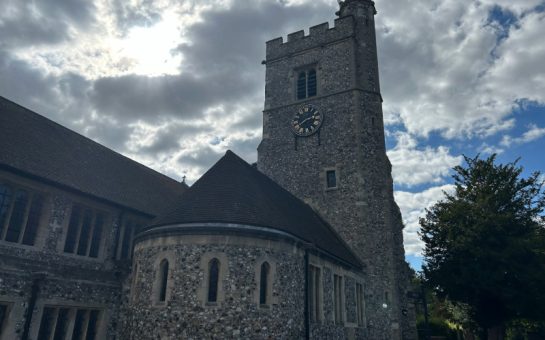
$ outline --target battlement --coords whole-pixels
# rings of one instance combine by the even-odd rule
[[[266,59],[271,60],[279,58],[308,49],[324,45],[331,42],[352,36],[354,33],[354,18],[350,16],[335,19],[334,27],[330,28],[328,22],[311,27],[307,36],[303,30],[288,34],[286,43],[282,37],[271,40],[266,43]]]

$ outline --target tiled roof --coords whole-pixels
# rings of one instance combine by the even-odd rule
[[[336,232],[309,206],[284,189],[272,180],[247,163],[229,150],[224,156],[185,193],[172,212],[156,218],[146,230],[151,232],[155,228],[179,224],[218,223],[235,224],[269,228],[282,231],[314,245],[323,251],[356,267],[362,267],[360,262]]]
[[[181,197],[182,193],[187,190],[187,186],[142,165],[46,118],[14,103],[0,96],[0,167],[20,171],[83,193],[154,216],[164,212],[164,208]]]

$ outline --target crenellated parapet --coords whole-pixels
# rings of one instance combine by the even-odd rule
[[[340,40],[353,36],[355,32],[355,19],[351,16],[346,16],[335,20],[334,27],[330,28],[328,22],[311,27],[307,36],[303,30],[288,34],[286,43],[282,37],[271,40],[266,43],[266,59],[269,61],[288,56],[313,48],[319,47]]]

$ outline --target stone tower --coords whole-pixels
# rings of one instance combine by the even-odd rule
[[[263,120],[263,139],[258,149],[258,168],[282,186],[313,207],[335,228],[365,264],[366,285],[365,290],[368,335],[372,339],[416,339],[414,321],[406,295],[408,283],[408,268],[404,260],[401,215],[393,197],[391,165],[386,155],[374,19],[376,12],[374,2],[369,0],[347,0],[341,3],[334,28],[326,23],[311,27],[307,36],[302,30],[288,35],[287,43],[281,37],[267,42],[265,104]]]

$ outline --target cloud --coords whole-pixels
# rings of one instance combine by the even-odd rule
[[[407,2],[403,1],[389,1],[378,4],[380,13],[377,17],[379,56],[381,63],[383,96],[385,100],[386,121],[395,123],[402,122],[410,133],[420,136],[427,136],[435,130],[447,138],[486,137],[515,126],[510,116],[513,109],[520,107],[520,101],[530,100],[541,105],[545,105],[545,63],[545,47],[541,44],[545,13],[533,10],[540,1],[527,1],[515,2],[499,1],[463,2],[449,0],[440,2],[432,1]],[[516,25],[499,25],[492,14],[498,7],[511,13],[515,18]]]
[[[387,153],[392,165],[394,182],[399,185],[413,186],[416,185],[442,182],[454,166],[461,164],[462,160],[461,156],[452,156],[448,147],[444,146],[440,146],[436,148],[428,147],[418,148],[418,143],[416,138],[407,133],[399,132],[396,135],[397,142],[396,146]]]
[[[21,48],[39,44],[56,44],[74,38],[71,31],[72,27],[87,27],[93,23],[95,19],[94,15],[96,9],[93,2],[85,0],[61,1],[63,0],[42,0],[38,1],[18,0],[2,0],[2,11],[0,11],[0,46]]]
[[[400,191],[395,191],[395,199],[401,210],[405,226],[404,233],[404,242],[406,254],[411,255],[420,256],[423,248],[423,244],[418,235],[419,230],[420,230],[419,219],[425,215],[425,209],[429,208],[444,197],[444,192],[450,192],[454,189],[454,185],[441,185],[443,186],[432,187],[423,191],[424,192],[415,193]]]
[[[528,143],[536,140],[542,138],[545,134],[545,128],[541,128],[534,124],[529,124],[529,130],[520,136],[515,138],[508,135],[504,135],[501,141],[501,146],[509,147],[513,145],[518,145]]]

